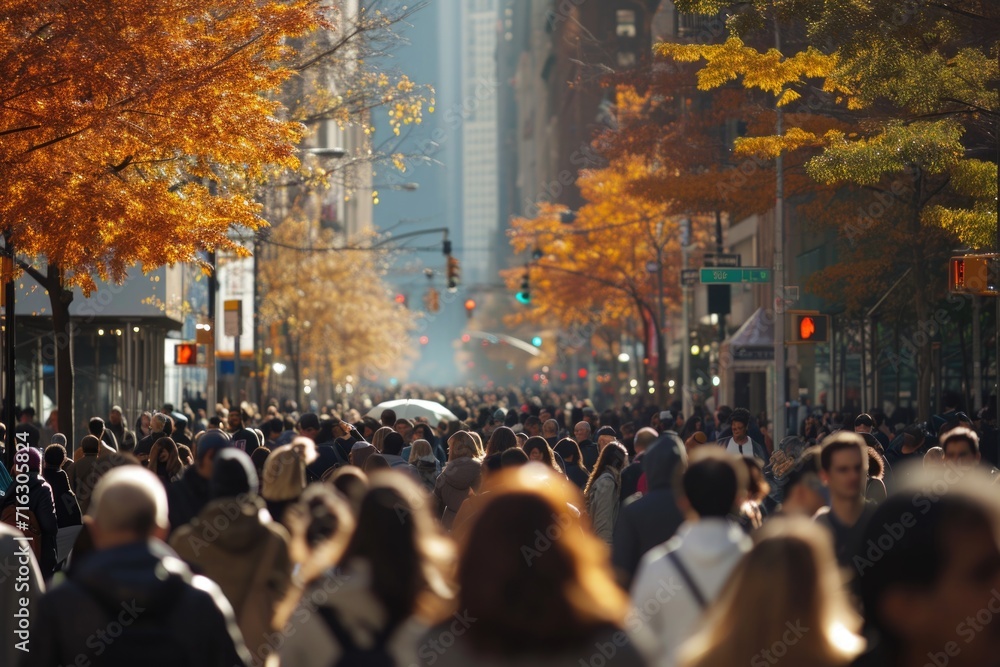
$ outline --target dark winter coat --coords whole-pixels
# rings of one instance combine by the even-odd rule
[[[36,517],[42,534],[40,566],[42,576],[46,579],[50,578],[56,570],[57,562],[56,538],[58,531],[58,523],[52,489],[39,473],[29,475],[28,488],[28,502],[26,506]],[[0,504],[0,514],[7,505],[20,503],[18,498],[16,481]]]
[[[68,579],[42,597],[37,617],[32,619],[33,636],[38,638],[25,658],[24,667],[51,667],[74,664],[102,664],[99,656],[109,648],[107,629],[123,619],[131,620],[130,625],[150,614],[173,636],[179,651],[189,656],[183,667],[208,667],[250,665],[251,658],[244,645],[230,607],[216,584],[203,577],[193,576],[187,566],[161,541],[151,540],[132,543],[89,554]]]
[[[44,467],[43,476],[52,489],[58,527],[62,528],[72,526],[82,525],[82,515],[80,506],[70,484],[69,478],[66,472],[58,468]]]
[[[642,557],[647,551],[671,538],[685,519],[677,505],[673,482],[678,465],[686,465],[686,450],[679,438],[671,433],[663,433],[643,454],[643,466],[649,486],[648,491],[640,498],[623,506],[616,524],[612,548],[612,562],[629,583],[638,567]]]
[[[167,490],[170,526],[172,531],[189,522],[206,506],[210,499],[209,480],[200,475],[195,466],[189,466],[185,470],[181,479],[171,483]]]

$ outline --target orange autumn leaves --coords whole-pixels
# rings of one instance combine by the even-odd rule
[[[234,247],[226,235],[232,226],[255,228],[260,225],[252,190],[274,168],[296,166],[293,145],[302,136],[302,126],[284,119],[280,105],[269,96],[291,74],[281,64],[288,55],[287,39],[318,27],[323,19],[312,2],[93,0],[71,5],[23,0],[2,0],[6,20],[0,24],[0,162],[0,221],[20,253],[63,267],[66,283],[92,288],[94,276],[121,280],[130,266],[139,263],[147,268],[194,259],[199,250]]]

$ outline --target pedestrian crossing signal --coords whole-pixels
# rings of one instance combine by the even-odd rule
[[[949,292],[982,295],[997,295],[1000,291],[998,285],[996,260],[991,256],[963,256],[951,258],[949,269]]]
[[[793,313],[792,318],[792,343],[825,343],[829,341],[829,315],[825,315],[813,313]]]
[[[179,343],[175,345],[174,364],[178,366],[194,366],[198,364],[197,357],[197,344],[191,343]]]

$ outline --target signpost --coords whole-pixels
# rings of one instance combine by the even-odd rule
[[[240,336],[242,332],[242,301],[238,299],[224,301],[224,335],[234,337],[234,364],[235,386],[235,396],[236,406],[240,405],[241,401],[240,391],[241,385],[241,361]]]
[[[704,256],[704,265],[707,267],[724,267],[735,268],[741,266],[741,255],[737,254],[715,253],[706,253]]]
[[[752,283],[766,283],[772,280],[772,270],[768,268],[756,267],[732,268],[714,267],[700,269],[700,283],[705,284],[729,284]]]
[[[692,287],[698,284],[699,274],[699,269],[682,269],[681,274],[681,285],[688,287]]]

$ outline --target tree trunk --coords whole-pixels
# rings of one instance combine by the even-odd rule
[[[75,378],[73,362],[73,332],[69,309],[74,296],[73,292],[64,288],[62,281],[62,270],[56,265],[48,264],[45,276],[35,272],[29,272],[49,293],[52,312],[53,342],[55,361],[56,403],[58,410],[58,431],[66,435],[71,451],[75,446],[74,384]]]
[[[929,309],[924,282],[926,278],[925,259],[924,250],[920,240],[920,213],[922,206],[922,196],[923,178],[922,173],[918,171],[914,178],[914,190],[911,226],[914,241],[912,245],[913,257],[913,270],[911,274],[913,282],[914,302],[914,312],[916,323],[916,329],[913,334],[913,342],[917,352],[916,360],[917,364],[918,387],[917,420],[929,420],[931,416],[931,403],[930,396],[933,358],[930,339],[933,330],[926,326],[929,321]]]

